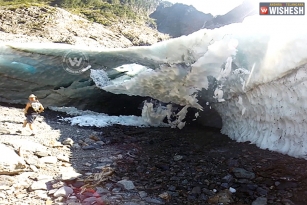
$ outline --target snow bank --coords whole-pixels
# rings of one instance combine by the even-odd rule
[[[79,110],[73,107],[49,107],[50,109],[56,111],[66,113],[74,117],[67,117],[60,120],[71,122],[72,125],[87,126],[104,127],[111,126],[115,124],[123,125],[127,126],[148,127],[152,126],[153,127],[166,127],[170,125],[162,122],[166,116],[166,112],[165,114],[161,113],[162,107],[160,107],[153,109],[143,109],[142,116],[110,116],[106,114],[102,113],[98,113],[91,111],[85,111]],[[149,107],[146,103],[144,107]]]

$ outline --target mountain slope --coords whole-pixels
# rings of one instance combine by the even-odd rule
[[[205,14],[197,10],[192,6],[181,4],[175,4],[173,5],[168,2],[165,2],[160,4],[157,8],[155,12],[150,15],[151,18],[156,19],[157,25],[158,30],[163,33],[168,34],[173,37],[177,37],[190,34],[200,29],[204,26],[205,22],[214,17],[210,14]]]
[[[28,6],[21,5],[17,6],[10,6],[0,7],[0,41],[12,41],[16,40],[25,42],[30,42],[35,39],[39,42],[47,42],[64,43],[76,45],[113,48],[134,46],[135,45],[150,45],[162,40],[167,39],[168,37],[151,28],[141,23],[137,24],[132,28],[126,25],[127,20],[117,21],[116,25],[106,26],[93,22],[71,13],[63,9],[44,5]]]

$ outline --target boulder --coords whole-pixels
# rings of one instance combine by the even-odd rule
[[[18,173],[23,172],[26,167],[26,164],[23,158],[19,157],[14,150],[5,145],[0,143],[0,174],[5,174],[9,175],[18,174]]]

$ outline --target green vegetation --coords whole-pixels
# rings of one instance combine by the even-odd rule
[[[43,5],[48,4],[51,2],[48,0],[0,0],[0,6],[10,6],[27,5],[27,6],[34,5]]]
[[[24,6],[37,5],[35,6],[44,5],[49,5],[63,8],[71,12],[82,16],[88,19],[88,20],[106,25],[109,25],[120,20],[132,20],[136,22],[141,20],[142,21],[153,23],[148,16],[157,6],[161,0],[0,0],[0,6],[10,6],[10,8],[20,5]]]

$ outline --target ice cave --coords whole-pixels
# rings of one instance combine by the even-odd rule
[[[203,29],[189,35],[158,43],[154,45],[121,49],[87,48],[61,44],[45,44],[9,43],[5,45],[0,45],[0,59],[1,75],[27,80],[43,79],[37,85],[33,83],[30,87],[54,106],[74,105],[73,99],[70,103],[56,101],[56,96],[60,93],[75,96],[99,92],[97,88],[113,93],[134,96],[150,97],[164,103],[164,106],[153,107],[152,102],[145,103],[142,113],[143,119],[148,124],[159,126],[165,117],[176,116],[176,120],[169,121],[170,127],[184,128],[183,120],[189,108],[194,108],[204,112],[212,110],[216,111],[222,119],[222,133],[239,142],[249,141],[263,149],[267,149],[300,158],[307,158],[307,123],[304,117],[307,115],[307,87],[307,29],[302,25],[306,24],[306,17],[296,17],[288,18],[280,16],[273,16],[268,19],[261,16],[246,17],[242,23],[237,23],[214,29]],[[62,56],[72,50],[80,52],[89,57],[90,69],[78,76],[67,73],[62,66]],[[21,97],[17,92],[11,96],[1,97],[2,101],[18,102]],[[22,85],[1,81],[0,86],[13,90]],[[183,107],[179,113],[172,113],[173,103]],[[58,88],[56,92],[50,90],[49,84]],[[210,115],[204,114],[209,119]],[[91,83],[92,79],[95,85]]]

